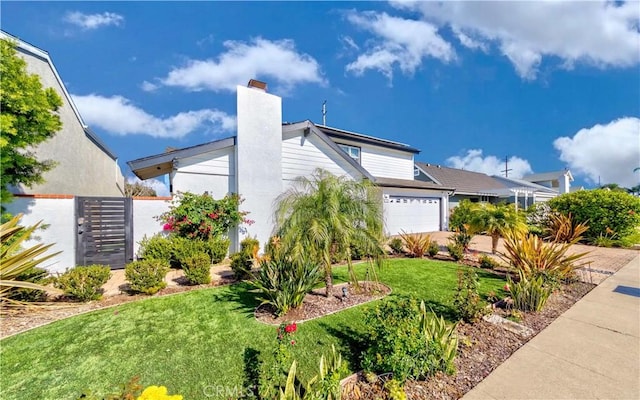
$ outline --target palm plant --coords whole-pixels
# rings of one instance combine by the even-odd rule
[[[522,215],[517,211],[513,205],[501,204],[483,204],[473,210],[470,225],[471,230],[475,232],[484,232],[492,237],[492,253],[496,253],[498,243],[500,238],[510,232],[527,232],[527,227]]]
[[[278,198],[275,217],[276,223],[276,233],[280,238],[283,251],[296,259],[303,259],[308,257],[319,262],[323,266],[327,297],[332,293],[332,260],[338,258],[346,259],[351,264],[350,245],[357,245],[366,255],[380,261],[384,255],[383,242],[382,206],[379,194],[373,185],[367,181],[354,181],[347,177],[336,176],[322,169],[316,169],[310,177],[298,177],[289,189]],[[351,279],[355,280],[354,271],[350,268]]]
[[[24,249],[20,248],[23,243],[40,224],[40,222],[28,228],[18,225],[20,219],[23,214],[19,214],[0,226],[1,245],[0,260],[0,302],[17,303],[21,303],[7,298],[8,292],[15,288],[21,288],[59,292],[59,291],[48,288],[38,284],[19,280],[20,275],[48,259],[57,255],[58,253],[51,254],[37,258],[47,251],[53,244],[46,245],[40,244]]]

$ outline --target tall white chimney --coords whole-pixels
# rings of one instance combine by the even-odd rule
[[[246,218],[256,221],[252,226],[244,226],[247,232],[238,234],[238,242],[247,236],[256,237],[260,242],[261,250],[269,239],[274,225],[273,215],[275,199],[283,192],[282,177],[282,104],[281,97],[266,93],[266,84],[252,79],[247,87],[237,86],[237,132],[235,162],[236,191],[245,200],[240,209],[251,212]]]

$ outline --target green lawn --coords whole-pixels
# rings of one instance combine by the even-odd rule
[[[257,303],[244,284],[193,291],[166,297],[148,299],[67,319],[0,341],[0,399],[75,399],[85,390],[90,389],[97,394],[109,393],[137,374],[145,386],[155,384],[168,386],[170,393],[183,394],[185,399],[224,398],[237,396],[246,383],[245,364],[261,352],[268,352],[275,340],[275,328],[254,321],[252,312]],[[418,259],[393,259],[379,272],[380,280],[393,288],[393,295],[413,294],[423,299],[437,312],[448,318],[453,317],[451,306],[456,283],[456,264]],[[367,304],[299,325],[295,353],[301,364],[302,371],[308,375],[315,372],[320,355],[334,343],[353,368],[357,368],[358,343],[363,331],[362,316]],[[504,280],[479,270],[481,295],[493,290],[500,293]],[[347,281],[346,268],[335,268],[336,281]],[[359,275],[363,274],[363,266],[358,266]]]

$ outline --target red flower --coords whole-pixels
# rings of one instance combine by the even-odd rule
[[[172,230],[173,227],[172,226],[170,223],[165,223],[163,226],[163,230],[167,231],[168,230]]]
[[[503,288],[505,291],[510,291],[510,286],[507,284],[505,284]]]
[[[293,333],[297,330],[297,326],[295,322],[291,324],[290,324],[285,327],[285,332],[288,333]]]
[[[295,340],[291,340],[290,344],[293,346],[296,344]]]

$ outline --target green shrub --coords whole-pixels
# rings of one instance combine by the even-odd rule
[[[65,293],[65,295],[82,302],[100,299],[102,295],[101,288],[108,280],[111,274],[109,266],[97,265],[91,265],[89,266],[78,266],[67,271],[56,279],[54,285]]]
[[[171,267],[178,268],[183,268],[184,261],[188,258],[200,253],[204,253],[208,254],[208,249],[207,242],[199,239],[192,239],[176,236],[172,236],[171,241],[171,248],[172,252],[171,263]]]
[[[463,259],[464,255],[464,253],[463,246],[459,244],[454,242],[451,242],[447,244],[447,249],[449,253],[450,256],[456,261]]]
[[[182,265],[185,276],[191,284],[209,284],[211,281],[210,268],[211,270],[211,260],[208,254],[204,253],[196,253],[195,255],[184,258]]]
[[[233,272],[235,279],[239,280],[243,280],[251,278],[251,271],[254,263],[253,259],[250,255],[243,252],[239,252],[231,255],[231,262],[230,266]]]
[[[257,254],[259,250],[259,241],[255,238],[250,237],[246,237],[241,241],[240,246],[240,252],[244,253],[248,255],[252,258],[254,258]]]
[[[419,306],[415,299],[402,297],[383,302],[372,309],[367,310],[365,314],[365,321],[367,342],[363,357],[362,366],[365,372],[386,373],[392,373],[394,378],[402,385],[408,379],[424,379],[439,371],[450,373],[454,371],[454,360],[457,350],[458,341],[455,335],[455,326],[450,326],[441,318],[436,317],[431,313],[427,313],[423,303]]]
[[[230,243],[230,239],[223,237],[216,237],[212,238],[205,242],[207,252],[210,257],[211,263],[216,264],[222,261],[226,256],[228,252]]]
[[[621,191],[612,191],[604,189],[585,190],[564,194],[550,200],[549,204],[552,209],[565,215],[571,214],[575,223],[585,223],[589,225],[589,229],[585,233],[585,239],[592,241],[599,237],[608,235],[612,230],[620,239],[633,233],[640,224],[640,198]]]
[[[485,254],[482,254],[479,258],[479,263],[481,268],[486,269],[495,269],[499,267],[500,267],[500,263],[489,256]]]
[[[533,311],[537,312],[541,310],[546,302],[551,293],[552,289],[551,286],[545,283],[544,277],[540,276],[534,277],[527,277],[524,273],[520,272],[519,275],[520,280],[516,283],[512,282],[510,278],[508,280],[511,296],[513,300],[515,309],[522,311]]]
[[[306,294],[310,292],[320,281],[322,276],[318,264],[308,260],[298,261],[293,261],[284,258],[279,260],[265,260],[260,263],[260,270],[255,280],[250,283],[258,294],[258,298],[262,304],[267,304],[273,307],[278,316],[284,315],[291,309],[295,309],[301,305]]]
[[[461,229],[457,229],[454,234],[450,236],[449,241],[461,247],[463,252],[468,251],[473,235],[468,232],[466,226]]]
[[[463,199],[452,211],[449,220],[449,229],[452,231],[460,230],[464,230],[466,225],[467,225],[471,222],[474,210],[477,208],[477,204],[473,203],[466,199]]]
[[[130,285],[132,291],[148,294],[154,294],[166,287],[165,277],[169,270],[169,264],[166,260],[148,259],[144,259],[127,264],[125,270],[125,276]]]
[[[172,259],[172,251],[173,247],[171,239],[163,234],[156,234],[149,238],[145,235],[139,243],[138,258],[141,259],[155,259],[169,261]]]
[[[393,254],[401,254],[404,252],[404,248],[402,239],[397,237],[395,237],[390,240],[388,244]]]
[[[14,287],[7,290],[5,297],[10,300],[21,302],[42,302],[47,300],[47,294],[44,290],[32,289],[28,288]],[[37,267],[33,267],[16,276],[16,280],[24,282],[29,282],[41,285],[46,285],[49,281],[47,270]]]
[[[484,303],[481,299],[478,290],[479,277],[473,268],[460,268],[457,272],[458,281],[456,291],[454,298],[454,308],[456,309],[458,317],[466,322],[472,323],[477,321],[484,314],[486,309]]]
[[[430,257],[435,257],[438,253],[440,249],[440,247],[437,241],[433,240],[429,245],[427,252]]]

